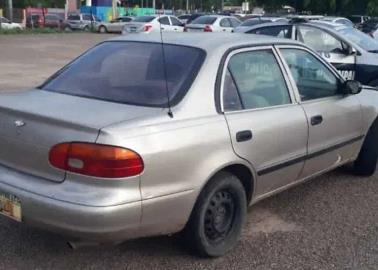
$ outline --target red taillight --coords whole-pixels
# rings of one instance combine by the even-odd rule
[[[147,32],[151,30],[152,26],[153,25],[146,24],[145,26],[144,24],[143,31],[146,32]]]
[[[204,32],[212,32],[212,29],[210,25],[206,25],[204,29]]]
[[[51,165],[57,168],[68,171],[90,176],[106,178],[121,178],[139,175],[143,171],[144,167],[142,158],[135,152],[131,150],[119,147],[106,145],[87,143],[74,142],[70,143],[62,143],[52,147],[49,154],[49,160]]]

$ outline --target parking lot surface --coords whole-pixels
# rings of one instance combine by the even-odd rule
[[[348,169],[339,169],[263,201],[249,208],[248,220],[242,239],[237,247],[224,257],[216,259],[199,259],[189,254],[178,242],[176,237],[161,237],[130,241],[117,246],[89,247],[73,251],[68,248],[64,238],[17,223],[6,218],[0,217],[0,269],[258,269],[378,269],[378,173],[369,178],[361,178],[348,174]],[[36,86],[58,69],[91,46],[111,36],[107,35],[71,33],[73,34],[61,34],[0,36],[0,91],[21,89]]]

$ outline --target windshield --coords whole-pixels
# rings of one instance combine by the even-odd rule
[[[115,42],[102,43],[87,52],[54,75],[39,88],[44,90],[66,94],[135,105],[159,107],[167,107],[167,86],[172,106],[178,103],[190,87],[205,57],[205,52],[196,48],[164,44],[165,59],[162,58],[162,43],[124,42]],[[164,62],[166,70],[166,77],[164,70]]]
[[[135,22],[151,22],[154,18],[155,20],[155,16],[139,16],[141,17],[137,17],[132,21]]]
[[[358,46],[367,51],[377,52],[378,50],[378,42],[366,34],[354,28],[344,28],[340,30],[337,32],[341,33],[346,40],[350,40],[358,45]]]
[[[213,24],[216,20],[217,19],[216,17],[202,16],[200,17],[199,17],[191,22],[191,24],[204,24],[209,25]]]

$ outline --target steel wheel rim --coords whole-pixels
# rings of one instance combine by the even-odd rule
[[[208,241],[213,244],[216,244],[223,241],[229,234],[232,230],[235,219],[235,214],[236,210],[235,201],[233,194],[228,190],[224,189],[216,192],[210,200],[205,212],[205,217],[204,221],[205,225],[205,235]]]

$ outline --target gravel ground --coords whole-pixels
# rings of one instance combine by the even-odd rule
[[[59,236],[31,228],[0,216],[0,269],[228,269],[322,269],[378,269],[378,174],[369,178],[360,178],[349,175],[345,170],[337,170],[261,202],[250,208],[247,225],[239,245],[228,255],[218,259],[199,259],[188,254],[179,244],[175,237],[164,237],[144,239],[127,242],[118,246],[94,247],[80,249],[75,251],[68,249],[65,240]],[[94,34],[63,34],[65,35],[0,36],[0,91],[28,87],[39,83],[53,72],[87,48],[108,37]]]

